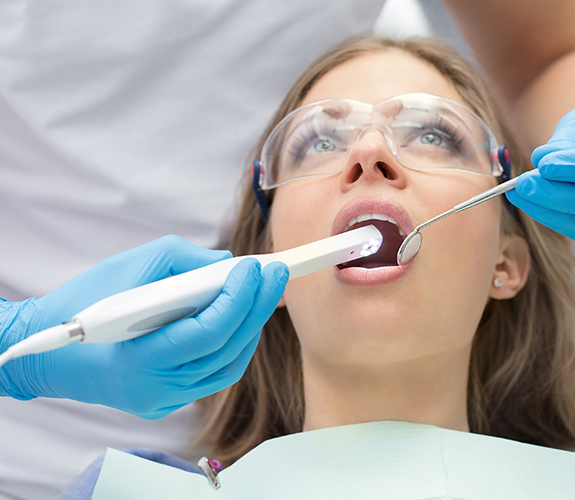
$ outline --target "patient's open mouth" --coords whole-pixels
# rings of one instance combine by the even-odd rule
[[[377,268],[387,266],[397,266],[397,254],[400,246],[406,236],[405,232],[392,217],[385,214],[375,213],[358,215],[350,220],[343,232],[353,229],[356,229],[364,226],[373,225],[381,232],[383,239],[381,247],[375,254],[338,265],[339,269],[354,267],[369,268]]]

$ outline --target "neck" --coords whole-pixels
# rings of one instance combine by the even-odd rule
[[[304,379],[306,411],[303,430],[308,430],[367,422],[388,420],[427,424],[460,431],[469,431],[467,416],[467,388],[469,355],[463,357],[460,353],[449,359],[428,359],[396,364],[382,368],[344,367],[311,362],[303,356]]]

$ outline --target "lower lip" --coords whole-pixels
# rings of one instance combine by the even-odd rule
[[[380,286],[397,280],[411,268],[411,262],[404,266],[388,266],[370,269],[355,267],[341,269],[334,267],[336,279],[341,282],[349,285],[358,286]]]

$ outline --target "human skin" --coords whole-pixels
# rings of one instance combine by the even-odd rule
[[[442,0],[454,16],[481,66],[508,109],[508,114],[528,151],[548,141],[561,117],[575,108],[575,29],[575,3],[571,0],[482,0]]]
[[[394,266],[378,271],[376,282],[356,283],[345,279],[346,272],[333,267],[289,282],[283,301],[289,312],[301,344],[306,408],[304,430],[370,421],[396,420],[430,424],[467,432],[466,392],[471,344],[484,308],[491,297],[499,299],[513,297],[525,283],[528,269],[525,246],[516,237],[501,236],[500,218],[502,207],[501,200],[495,199],[424,229],[422,250],[403,271]],[[358,200],[385,205],[389,199],[403,207],[413,227],[496,184],[495,178],[454,171],[416,171],[405,168],[396,161],[381,133],[368,133],[355,145],[342,172],[331,176],[291,182],[277,188],[270,217],[273,251],[279,251],[332,235],[334,221],[344,206]],[[335,68],[321,78],[306,97],[303,104],[331,98],[346,98],[372,103],[405,93],[424,92],[465,104],[453,86],[430,65],[398,49],[359,56]],[[492,286],[494,277],[500,278],[504,284],[497,289]]]

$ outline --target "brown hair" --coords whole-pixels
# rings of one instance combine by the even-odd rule
[[[575,285],[573,277],[574,260],[568,239],[537,223],[516,209],[514,217],[508,210],[502,210],[502,231],[507,234],[517,234],[526,240],[530,248],[531,268],[526,286],[515,298],[507,300],[491,300],[485,310],[473,342],[468,385],[468,418],[471,431],[552,447],[570,448],[575,446]],[[202,401],[207,421],[201,438],[224,463],[229,464],[267,439],[301,431],[304,417],[303,379],[298,339],[286,309],[277,309],[263,330],[260,344],[243,378],[233,386]],[[265,138],[282,118],[299,106],[309,91],[322,76],[338,65],[357,56],[393,48],[402,50],[434,66],[456,89],[471,109],[486,122],[498,139],[509,147],[515,176],[531,168],[502,112],[493,99],[486,85],[469,64],[454,50],[442,43],[431,39],[410,39],[398,42],[366,35],[346,41],[322,57],[303,74],[286,97],[255,150],[254,159],[259,158]],[[232,239],[232,251],[236,254],[265,253],[270,246],[269,234],[247,181]],[[268,196],[270,203],[273,199],[272,191]]]

